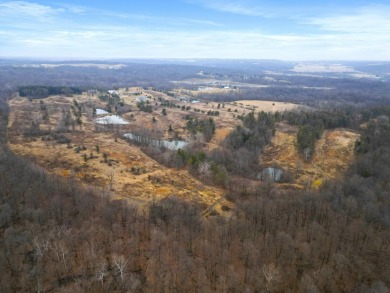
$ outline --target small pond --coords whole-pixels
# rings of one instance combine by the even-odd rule
[[[153,139],[148,137],[135,134],[131,133],[127,133],[123,135],[128,139],[132,141],[134,141],[144,145],[150,145],[156,147],[164,147],[171,150],[176,150],[180,148],[184,148],[188,143],[188,142],[180,140],[174,140],[170,141],[161,139]]]

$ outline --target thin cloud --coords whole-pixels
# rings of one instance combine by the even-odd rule
[[[213,21],[199,19],[185,18],[175,18],[179,23],[183,23],[184,22],[196,24],[212,26],[221,27],[225,26],[221,24]]]
[[[210,8],[224,12],[232,13],[237,14],[249,16],[260,16],[269,17],[273,15],[274,14],[265,13],[265,11],[258,9],[260,8],[254,7],[246,7],[239,3],[229,2],[231,3],[225,2],[227,3],[206,3],[205,5],[209,8]]]
[[[266,7],[266,6],[261,7],[257,5],[251,4],[245,4],[240,1],[224,1],[216,0],[212,1],[202,0],[187,0],[187,2],[195,4],[199,4],[206,8],[221,12],[234,14],[248,16],[259,16],[268,18],[279,17],[285,13],[281,13],[281,9],[279,9],[279,12]]]
[[[325,31],[329,31],[347,33],[361,33],[359,34],[367,33],[374,34],[383,33],[390,34],[390,6],[371,6],[367,7],[363,7],[352,13],[338,15],[320,16],[308,18],[304,23],[316,26],[320,29]]]
[[[66,31],[58,31],[48,32],[45,37],[37,36],[18,40],[25,45],[17,50],[26,50],[20,54],[28,52],[38,54],[34,57],[42,57],[40,48],[46,48],[45,55],[52,57],[70,57],[68,56],[59,56],[58,52],[63,52],[63,47],[72,48],[72,53],[81,58],[110,58],[114,56],[122,58],[137,57],[151,58],[155,57],[202,58],[206,57],[225,58],[276,58],[290,60],[317,59],[327,60],[332,59],[360,59],[356,56],[368,59],[380,59],[389,56],[385,48],[386,40],[378,40],[376,45],[351,35],[335,35],[329,34],[320,36],[316,35],[309,36],[289,35],[273,35],[254,31],[250,32],[236,31],[208,31],[191,33],[182,31],[168,30],[145,30],[133,27],[115,27],[108,29],[103,25],[92,30]],[[381,51],[376,49],[378,45],[382,47]],[[4,49],[0,49],[0,54],[4,54]],[[373,55],[378,58],[368,58]]]
[[[75,14],[85,14],[88,10],[88,8],[81,6],[77,5],[61,4],[60,5],[61,7],[66,9],[66,11]]]
[[[12,1],[0,3],[0,16],[5,17],[13,16],[24,17],[28,16],[29,17],[33,17],[42,20],[52,17],[60,13],[64,12],[64,8],[53,8],[49,6],[29,2],[21,1]]]
[[[38,4],[18,1],[0,3],[1,13],[5,10],[14,13],[0,18],[1,36],[0,56],[22,57],[85,58],[132,58],[238,58],[300,60],[309,59],[325,60],[338,59],[371,59],[376,60],[385,59],[390,60],[390,33],[382,33],[389,30],[385,9],[362,9],[353,13],[319,17],[306,19],[304,23],[311,28],[310,33],[297,32],[293,33],[282,27],[276,29],[274,33],[267,33],[263,28],[249,29],[234,29],[206,20],[179,16],[168,19],[164,17],[122,13],[123,20],[108,16],[117,12],[99,10],[85,7],[64,7],[56,8]],[[71,17],[75,13],[88,13],[89,17],[87,22],[81,17]],[[38,21],[41,17],[51,17],[50,26]],[[353,25],[356,21],[360,21],[357,29]],[[365,17],[368,19],[366,23],[361,19]],[[364,26],[366,31],[361,32]]]
[[[223,26],[223,25],[214,21],[208,20],[191,18],[183,17],[162,17],[158,16],[141,14],[127,13],[120,13],[106,10],[94,9],[84,9],[89,13],[102,17],[102,16],[113,17],[123,19],[128,19],[145,21],[150,22],[167,24],[176,25],[191,24],[195,24],[211,26]]]

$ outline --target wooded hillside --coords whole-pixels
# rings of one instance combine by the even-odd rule
[[[357,160],[342,179],[325,182],[319,190],[283,190],[271,182],[264,183],[250,195],[243,189],[229,192],[225,197],[235,205],[232,217],[203,217],[199,208],[174,196],[155,202],[146,210],[122,200],[113,200],[108,191],[80,186],[73,177],[64,178],[50,174],[33,163],[16,156],[7,149],[7,98],[10,93],[2,90],[0,103],[0,292],[358,292],[389,292],[390,284],[390,125],[389,107],[361,109],[361,114],[369,117],[360,140],[356,145]],[[232,142],[231,148],[245,146],[249,154],[258,154],[257,144],[265,145],[271,136],[273,122],[266,116],[259,118],[246,116],[244,123],[250,132],[238,127],[226,139]],[[346,115],[348,124],[355,117]],[[235,172],[245,174],[245,169],[241,168]]]

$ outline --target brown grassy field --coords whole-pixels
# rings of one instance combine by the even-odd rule
[[[228,216],[231,208],[233,204],[224,199],[224,190],[213,186],[209,186],[191,176],[186,169],[177,170],[164,167],[143,153],[139,147],[124,140],[122,134],[128,132],[146,132],[153,137],[169,139],[177,137],[188,140],[192,139],[186,128],[186,115],[201,119],[213,118],[216,125],[216,133],[207,145],[209,149],[217,147],[235,126],[242,122],[236,117],[253,111],[282,111],[299,107],[293,104],[264,101],[240,101],[229,103],[202,102],[196,104],[181,102],[161,92],[137,88],[119,89],[120,96],[125,104],[131,106],[132,111],[121,115],[130,124],[105,127],[97,125],[92,114],[92,107],[104,109],[107,103],[99,100],[97,95],[82,94],[71,97],[56,96],[30,101],[26,98],[16,97],[10,100],[9,139],[10,148],[18,155],[28,158],[49,171],[65,177],[74,177],[82,183],[92,186],[104,192],[110,191],[117,198],[123,198],[147,205],[153,201],[170,196],[177,196],[204,207],[206,215],[215,212]],[[345,130],[326,131],[324,137],[318,144],[317,150],[312,164],[302,162],[295,150],[295,142],[296,128],[280,124],[271,145],[264,150],[261,160],[263,165],[279,164],[282,168],[287,168],[296,175],[296,182],[301,185],[335,177],[341,171],[345,169],[352,156],[352,145],[358,134]],[[82,106],[82,126],[76,125],[64,134],[71,139],[71,143],[60,144],[52,140],[44,139],[45,135],[31,136],[24,135],[33,121],[39,121],[41,131],[49,133],[57,128],[63,112],[71,109],[74,99]],[[152,113],[141,112],[136,105],[136,98],[140,95],[147,96],[153,109]],[[180,107],[166,107],[167,115],[163,115],[159,99],[169,100]],[[207,111],[219,111],[219,116],[208,116]],[[189,111],[183,110],[181,106],[192,107]],[[48,115],[44,118],[43,105]],[[171,124],[173,132],[167,131]],[[75,150],[83,145],[85,149]]]
[[[238,90],[230,88],[212,87],[214,86],[212,86],[208,86],[202,88],[202,87],[197,90],[182,90],[178,92],[185,94],[196,97],[197,96],[201,94],[223,94],[230,93]]]
[[[296,146],[296,138],[297,128],[283,124],[280,124],[270,145],[266,147],[261,156],[261,163],[265,166],[279,166],[290,171],[296,183],[301,187],[310,187],[318,188],[325,180],[330,179],[340,178],[351,162],[354,158],[354,143],[359,138],[359,134],[347,129],[325,130],[321,139],[317,142],[315,152],[311,162],[306,162],[301,155],[298,154]]]
[[[29,100],[25,98],[15,98],[9,101],[11,112],[9,122],[9,146],[18,155],[23,156],[35,162],[49,171],[65,177],[74,177],[84,184],[91,185],[105,192],[111,190],[115,198],[123,198],[140,203],[148,204],[155,200],[170,196],[178,196],[206,208],[212,206],[216,210],[220,210],[222,205],[231,206],[229,202],[223,199],[223,189],[206,185],[191,176],[186,169],[179,170],[166,168],[147,156],[141,151],[139,146],[133,145],[124,140],[117,134],[145,129],[157,137],[169,138],[178,135],[184,138],[190,137],[185,129],[186,120],[182,117],[186,112],[176,108],[167,108],[168,116],[161,115],[161,106],[154,106],[153,114],[137,111],[134,93],[139,93],[139,89],[133,88],[127,91],[120,90],[121,98],[128,104],[132,106],[132,111],[121,116],[130,124],[117,126],[109,131],[98,129],[91,115],[92,108],[88,103],[98,108],[104,108],[105,104],[95,96],[79,95],[73,97],[53,96],[42,100],[48,110],[49,116],[47,120],[42,120],[41,100]],[[60,118],[62,109],[70,109],[74,99],[83,106],[82,127],[77,126],[64,134],[73,141],[69,144],[59,144],[54,141],[44,141],[41,136],[35,137],[27,137],[23,135],[33,119],[40,120],[40,130],[55,130]],[[160,97],[169,100],[173,99],[161,93],[143,90],[142,94],[150,97],[151,105]],[[78,146],[85,146],[86,150],[74,151]],[[169,124],[173,127],[175,133],[168,133]],[[194,115],[207,118],[206,114],[194,113]],[[105,162],[104,153],[108,159],[111,163]],[[95,149],[99,145],[99,153]],[[157,122],[151,120],[155,117]]]
[[[284,102],[267,101],[253,100],[241,100],[236,102],[240,104],[240,105],[244,105],[247,108],[253,108],[257,111],[272,112],[280,111],[279,112],[287,111],[299,108],[307,108],[309,107],[300,106],[296,104]]]

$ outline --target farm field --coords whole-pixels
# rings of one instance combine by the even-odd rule
[[[255,100],[241,100],[235,102],[239,104],[239,105],[243,105],[248,108],[252,107],[253,108],[257,111],[274,112],[278,111],[280,112],[287,111],[299,108],[305,109],[309,109],[308,108],[307,106],[301,106],[296,104],[284,102],[265,101]]]

